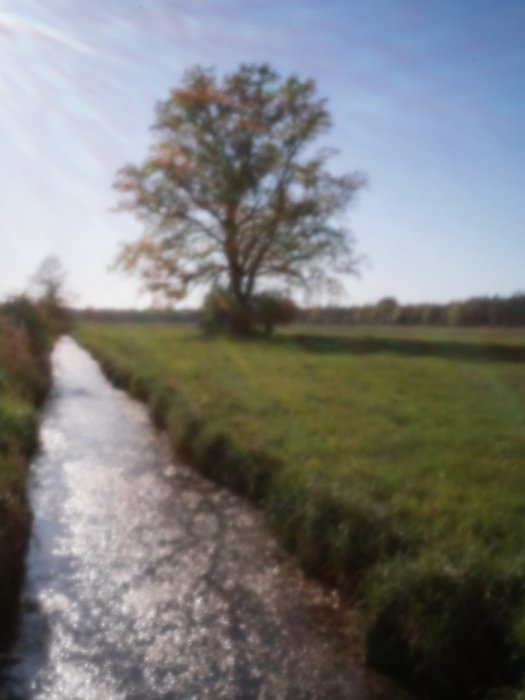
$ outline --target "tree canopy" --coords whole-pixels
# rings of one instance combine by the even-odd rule
[[[133,211],[144,224],[144,233],[136,240],[122,247],[116,266],[140,274],[148,291],[173,301],[183,299],[195,285],[220,286],[227,288],[241,306],[249,309],[256,293],[277,283],[287,289],[298,285],[308,289],[337,279],[339,273],[355,273],[357,262],[352,235],[339,218],[365,180],[361,174],[334,176],[325,167],[332,152],[327,150],[311,151],[311,143],[332,126],[325,100],[317,96],[315,82],[293,76],[283,79],[267,65],[241,65],[237,71],[219,79],[214,71],[196,67],[186,72],[180,88],[174,89],[166,100],[158,103],[153,129],[156,136],[148,157],[141,165],[127,165],[119,171],[115,185],[122,195],[119,208]]]

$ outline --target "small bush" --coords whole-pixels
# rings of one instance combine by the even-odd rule
[[[227,332],[238,334],[247,334],[251,332],[253,328],[254,316],[252,311],[248,308],[240,304],[231,291],[220,287],[213,289],[207,296],[202,307],[201,325],[206,331],[214,333]]]
[[[49,343],[44,315],[39,305],[34,304],[27,296],[22,295],[12,298],[0,306],[0,316],[3,320],[3,329],[4,333],[9,331],[22,330],[26,335],[29,341],[31,351],[39,355],[47,351]]]
[[[254,303],[257,317],[268,336],[272,333],[276,325],[287,325],[293,322],[296,318],[299,312],[298,308],[293,301],[277,293],[265,292],[255,296]]]
[[[52,335],[51,337],[45,316],[38,304],[33,303],[26,296],[21,296],[11,299],[0,307],[0,370],[11,382],[15,382],[18,390],[35,402],[40,402],[45,396],[49,387],[50,379],[49,354]]]
[[[265,292],[254,296],[249,305],[242,305],[230,290],[215,287],[208,295],[205,300],[202,311],[201,323],[205,330],[212,332],[222,332],[226,331],[239,334],[248,334],[255,331],[262,331],[268,335],[272,333],[275,326],[281,324],[289,324],[295,319],[298,313],[298,309],[292,301],[277,293],[271,292]]]

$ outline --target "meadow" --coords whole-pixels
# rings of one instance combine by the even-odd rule
[[[77,338],[96,355],[114,381],[148,402],[155,421],[167,429],[177,449],[210,476],[246,494],[265,508],[278,535],[308,570],[343,589],[353,602],[362,605],[368,628],[368,655],[371,664],[426,696],[436,698],[475,698],[497,688],[500,697],[519,697],[519,691],[504,691],[520,686],[525,665],[525,330],[493,329],[296,326],[269,339],[254,341],[204,337],[195,326],[83,323],[76,331]]]

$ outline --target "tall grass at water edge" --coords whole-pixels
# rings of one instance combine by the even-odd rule
[[[269,341],[249,342],[203,338],[195,328],[85,324],[76,335],[97,356],[114,380],[148,401],[155,420],[167,428],[176,446],[206,473],[262,503],[282,539],[308,569],[362,601],[368,624],[368,655],[372,664],[430,698],[475,698],[497,691],[499,697],[514,697],[525,669],[525,332],[496,329],[362,329],[296,328]]]
[[[30,513],[26,496],[27,462],[38,444],[38,407],[46,395],[50,382],[50,371],[48,358],[51,342],[44,317],[33,303],[24,298],[18,298],[0,306],[0,653],[10,642],[17,610],[17,601],[23,574],[23,563],[30,526]]]

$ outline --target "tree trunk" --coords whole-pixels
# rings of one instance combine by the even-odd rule
[[[232,307],[230,318],[230,330],[234,335],[249,336],[254,334],[254,322],[255,320],[253,310],[250,303],[245,296],[231,289],[235,301]]]

